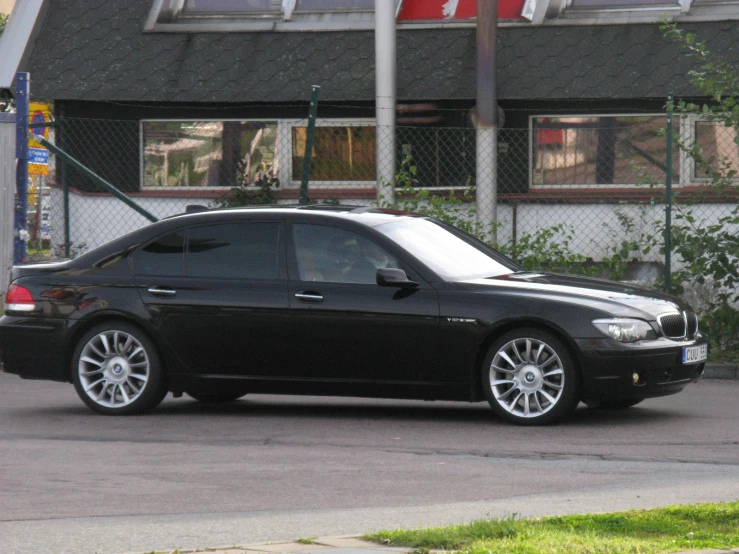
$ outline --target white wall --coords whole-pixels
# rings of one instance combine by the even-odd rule
[[[86,251],[149,224],[149,220],[120,201],[111,196],[93,196],[71,193],[69,210],[70,218],[70,238],[72,253],[76,250]],[[136,203],[160,219],[165,217],[184,212],[187,205],[194,204],[208,205],[212,200],[193,198],[135,198]],[[52,187],[50,217],[52,254],[63,257],[64,241],[64,210],[62,189]]]
[[[0,295],[4,299],[6,289],[9,283],[10,271],[13,261],[14,206],[15,198],[15,123],[10,121],[10,114],[2,114],[8,121],[0,121]]]

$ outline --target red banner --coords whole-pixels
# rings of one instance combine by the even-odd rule
[[[449,20],[456,21],[476,18],[477,8],[477,0],[405,0],[398,17],[398,21],[424,21]],[[499,19],[520,19],[525,0],[499,0],[498,5]]]

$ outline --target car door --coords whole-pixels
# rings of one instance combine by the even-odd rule
[[[421,281],[418,287],[410,289],[377,286],[376,273],[379,267],[403,267],[403,262],[362,234],[338,227],[294,222],[289,229],[290,272],[289,291],[290,309],[295,325],[296,365],[301,377],[311,380],[409,384],[417,381],[424,368],[434,367],[438,360],[439,307],[437,292],[429,285]]]
[[[135,279],[142,298],[155,324],[183,361],[194,373],[210,377],[261,376],[279,376],[290,370],[290,351],[285,348],[286,338],[293,334],[288,312],[287,285],[284,249],[284,224],[280,221],[232,221],[191,227],[173,232],[144,246],[134,256]]]

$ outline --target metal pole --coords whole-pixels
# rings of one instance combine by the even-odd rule
[[[376,172],[378,200],[391,204],[395,202],[396,148],[395,144],[396,76],[396,0],[375,0],[376,110]]]
[[[312,161],[313,147],[317,115],[318,97],[320,86],[314,84],[312,87],[311,100],[309,110],[309,114],[304,160],[303,172],[300,190],[299,205],[306,205],[309,203],[308,190],[308,185],[310,180],[312,168]]]
[[[157,222],[159,219],[139,205],[113,185],[92,171],[77,160],[53,144],[46,140],[43,136],[37,135],[33,135],[33,139],[41,144],[50,151],[58,156],[65,162],[74,167],[86,176],[105,189],[117,198],[152,222]]]
[[[60,163],[57,171],[60,176],[63,196],[63,212],[64,252],[64,258],[71,258],[71,232],[70,209],[70,201],[68,181],[68,169],[66,163]],[[61,124],[59,130],[56,136],[56,140],[59,146],[63,151],[66,147],[66,127]],[[59,116],[61,120],[65,114],[61,106]]]
[[[14,238],[14,263],[18,264],[25,260],[26,253],[27,221],[28,156],[28,137],[30,84],[29,83],[29,74],[21,72],[16,74],[16,91],[15,95],[16,105],[16,156],[17,160],[16,171],[16,192]]]
[[[478,220],[489,235],[490,241],[497,244],[497,105],[496,82],[496,61],[498,6],[498,0],[477,0],[477,134],[476,171],[476,195]]]
[[[671,251],[672,247],[671,236],[672,187],[673,124],[673,118],[674,102],[673,95],[669,95],[667,103],[666,158],[666,189],[665,232],[665,271],[664,275],[665,289],[668,292],[672,292],[671,270]]]

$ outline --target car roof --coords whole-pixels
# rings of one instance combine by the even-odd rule
[[[332,218],[357,221],[368,226],[376,226],[403,217],[426,217],[421,214],[401,210],[368,206],[340,205],[271,205],[267,206],[252,206],[210,209],[203,206],[188,206],[186,212],[168,217],[166,220],[181,220],[186,217],[194,222],[200,220],[206,221],[223,218],[224,214],[233,215],[239,213],[252,215],[257,214],[315,213]]]

